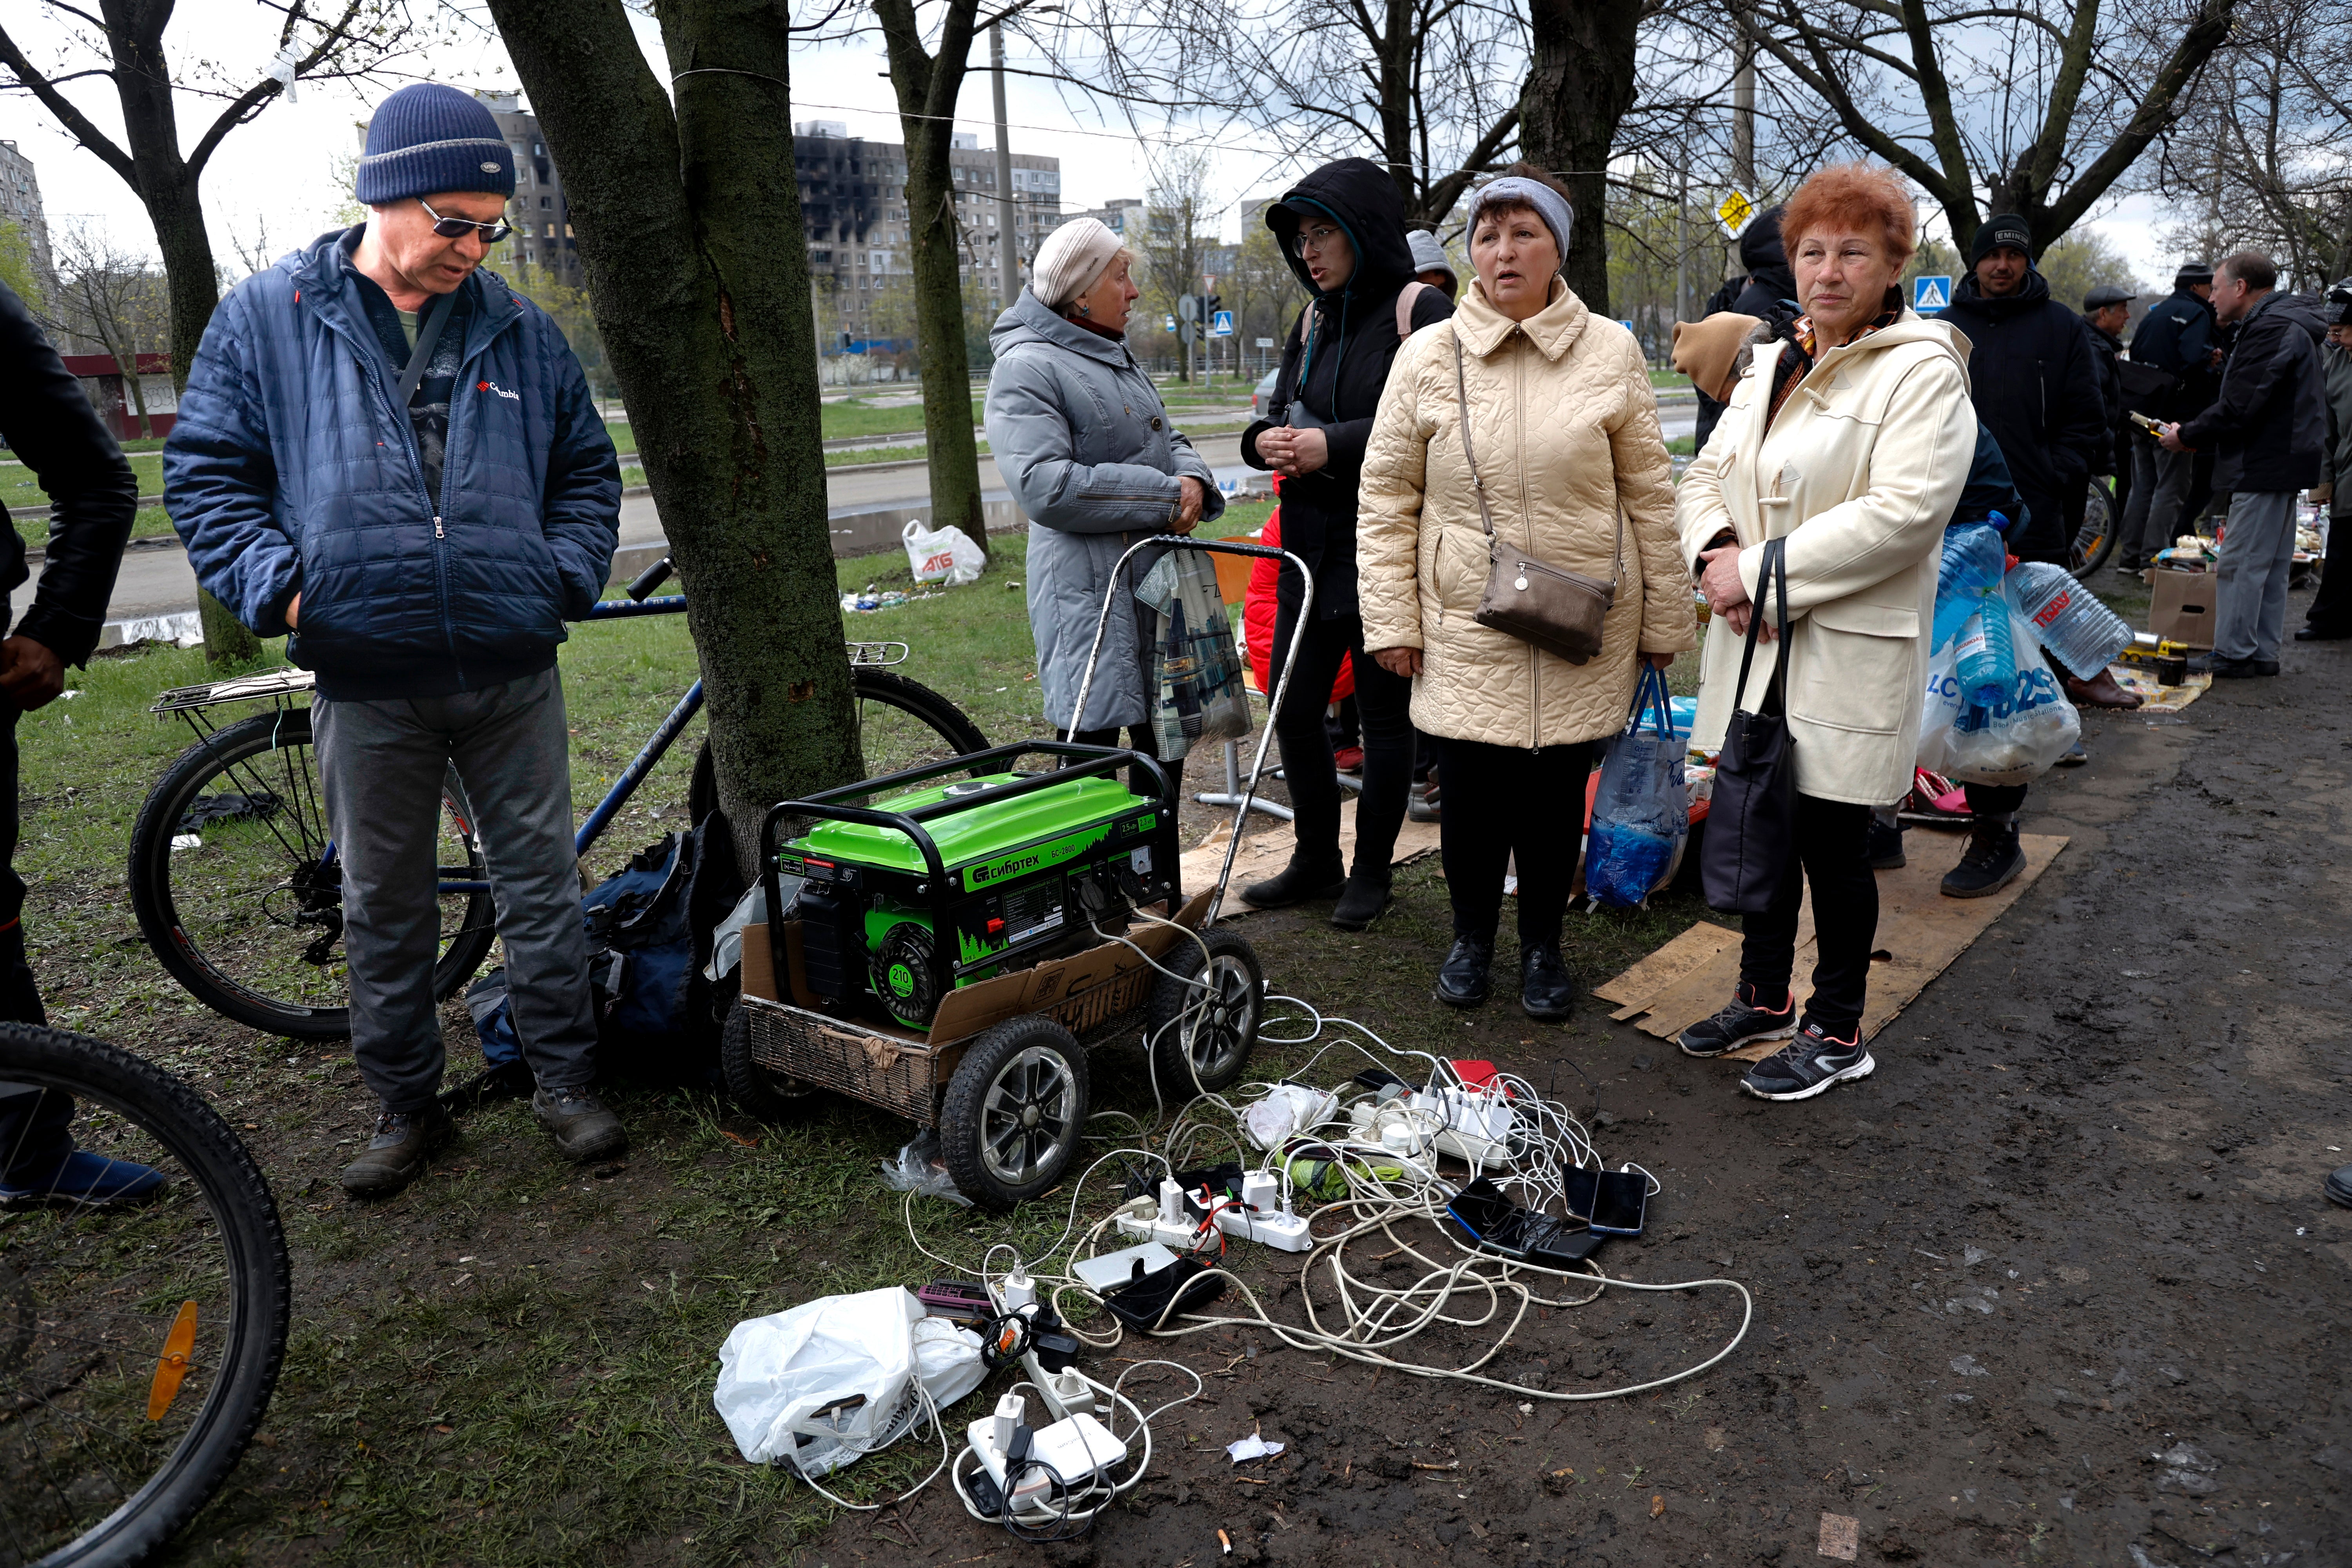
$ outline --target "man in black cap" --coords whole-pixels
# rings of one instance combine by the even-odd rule
[[[2306,612],[2306,624],[2293,634],[2298,642],[2352,639],[2352,277],[2331,285],[2326,299],[2326,341],[2321,351],[2327,422],[2327,438],[2319,483],[2306,492],[2311,500],[2329,508],[2326,561],[2320,586]]]
[[[2092,289],[2084,298],[2083,317],[2091,332],[2091,344],[2106,420],[2106,434],[2094,466],[2094,474],[2115,477],[2117,482],[2110,516],[2110,528],[2117,524],[2127,497],[2130,465],[2123,437],[2127,426],[2126,398],[2119,364],[2124,347],[2122,335],[2135,294],[2109,283]],[[2081,509],[2088,503],[2086,492],[2075,501],[2078,510],[2070,520],[2070,536],[2080,538]]]
[[[2178,270],[2171,295],[2149,309],[2130,342],[2129,354],[2141,387],[2130,399],[2130,411],[2168,422],[2190,418],[2209,406],[2217,389],[2212,268],[2201,261],[2190,261]],[[2186,524],[2194,479],[2194,455],[2166,450],[2150,436],[2135,428],[2128,438],[2133,473],[2118,548],[2117,569],[2132,573],[2145,568],[2158,551],[2169,546]]]
[[[2029,516],[2005,536],[2009,550],[2020,559],[2068,565],[2073,528],[2107,428],[2090,331],[2075,312],[2052,298],[2046,281],[2032,265],[2032,234],[2022,216],[1998,214],[1979,227],[1971,248],[1971,271],[1958,283],[1952,306],[1940,315],[1969,337],[1971,395],[1980,422],[1998,444]],[[2011,880],[2024,866],[2016,821],[2027,786],[1969,784],[1965,790],[1976,822],[1968,848],[1941,886],[1948,897],[1983,897]],[[2085,681],[2062,671],[2072,700],[2105,706],[2136,706],[2103,669]]]

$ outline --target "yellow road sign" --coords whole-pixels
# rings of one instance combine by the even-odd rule
[[[1728,235],[1736,238],[1756,214],[1755,203],[1746,195],[1736,190],[1730,192],[1716,210],[1719,221]]]

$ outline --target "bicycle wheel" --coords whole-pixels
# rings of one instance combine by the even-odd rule
[[[2118,520],[2112,492],[2103,481],[2095,479],[2087,481],[2087,496],[2083,523],[2070,547],[2069,571],[2078,578],[2087,578],[2107,562],[2116,549]]]
[[[191,1087],[130,1052],[82,1036],[14,1023],[0,1025],[0,1082],[72,1095],[79,1112],[70,1131],[80,1150],[152,1168],[166,1179],[140,1201],[110,1204],[24,1199],[0,1211],[0,1560],[80,1568],[140,1563],[163,1543],[215,1492],[246,1447],[267,1408],[285,1351],[291,1279],[278,1214],[262,1174],[234,1132]],[[0,1166],[24,1184],[27,1095],[0,1104],[0,1128],[16,1122],[18,1148],[0,1147]]]
[[[333,1039],[349,1034],[349,979],[343,952],[341,866],[322,859],[330,843],[308,710],[289,710],[228,725],[182,754],[150,794],[134,826],[129,875],[132,901],[143,938],[168,971],[196,998],[225,1016],[273,1034],[308,1040]],[[440,1001],[456,993],[481,964],[495,937],[493,900],[485,890],[445,894],[433,994]],[[455,771],[446,780],[437,859],[443,879],[486,885],[487,868]]]
[[[931,762],[985,750],[991,744],[982,732],[946,697],[915,681],[877,668],[855,668],[852,673],[866,777],[879,776]],[[707,738],[698,752],[688,795],[689,821],[699,823],[718,803],[715,769]]]

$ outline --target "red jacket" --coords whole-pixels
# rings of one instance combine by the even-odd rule
[[[1248,658],[1259,689],[1270,695],[1273,689],[1270,662],[1277,616],[1276,584],[1283,562],[1262,558],[1254,563],[1244,605],[1244,636]],[[1354,688],[1351,660],[1344,656],[1328,700],[1334,704],[1352,695]],[[1280,510],[1278,501],[1256,540],[1268,546],[1280,545]]]

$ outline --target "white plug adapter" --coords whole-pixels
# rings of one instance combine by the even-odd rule
[[[1026,1409],[1024,1397],[1016,1392],[1008,1392],[1002,1395],[991,1418],[991,1436],[1000,1456],[1010,1447],[1016,1428],[1026,1421]]]
[[[995,1291],[1000,1313],[1018,1312],[1034,1306],[1037,1300],[1034,1283],[1019,1264],[1015,1264],[1012,1270],[998,1286]]]
[[[1172,1225],[1187,1222],[1188,1216],[1184,1203],[1183,1191],[1172,1178],[1163,1178],[1159,1186],[1159,1219],[1163,1223]]]
[[[1035,1433],[1031,1458],[1052,1468],[1066,1487],[1076,1488],[1094,1476],[1106,1474],[1125,1461],[1129,1455],[1128,1446],[1090,1414],[1076,1413]]]

